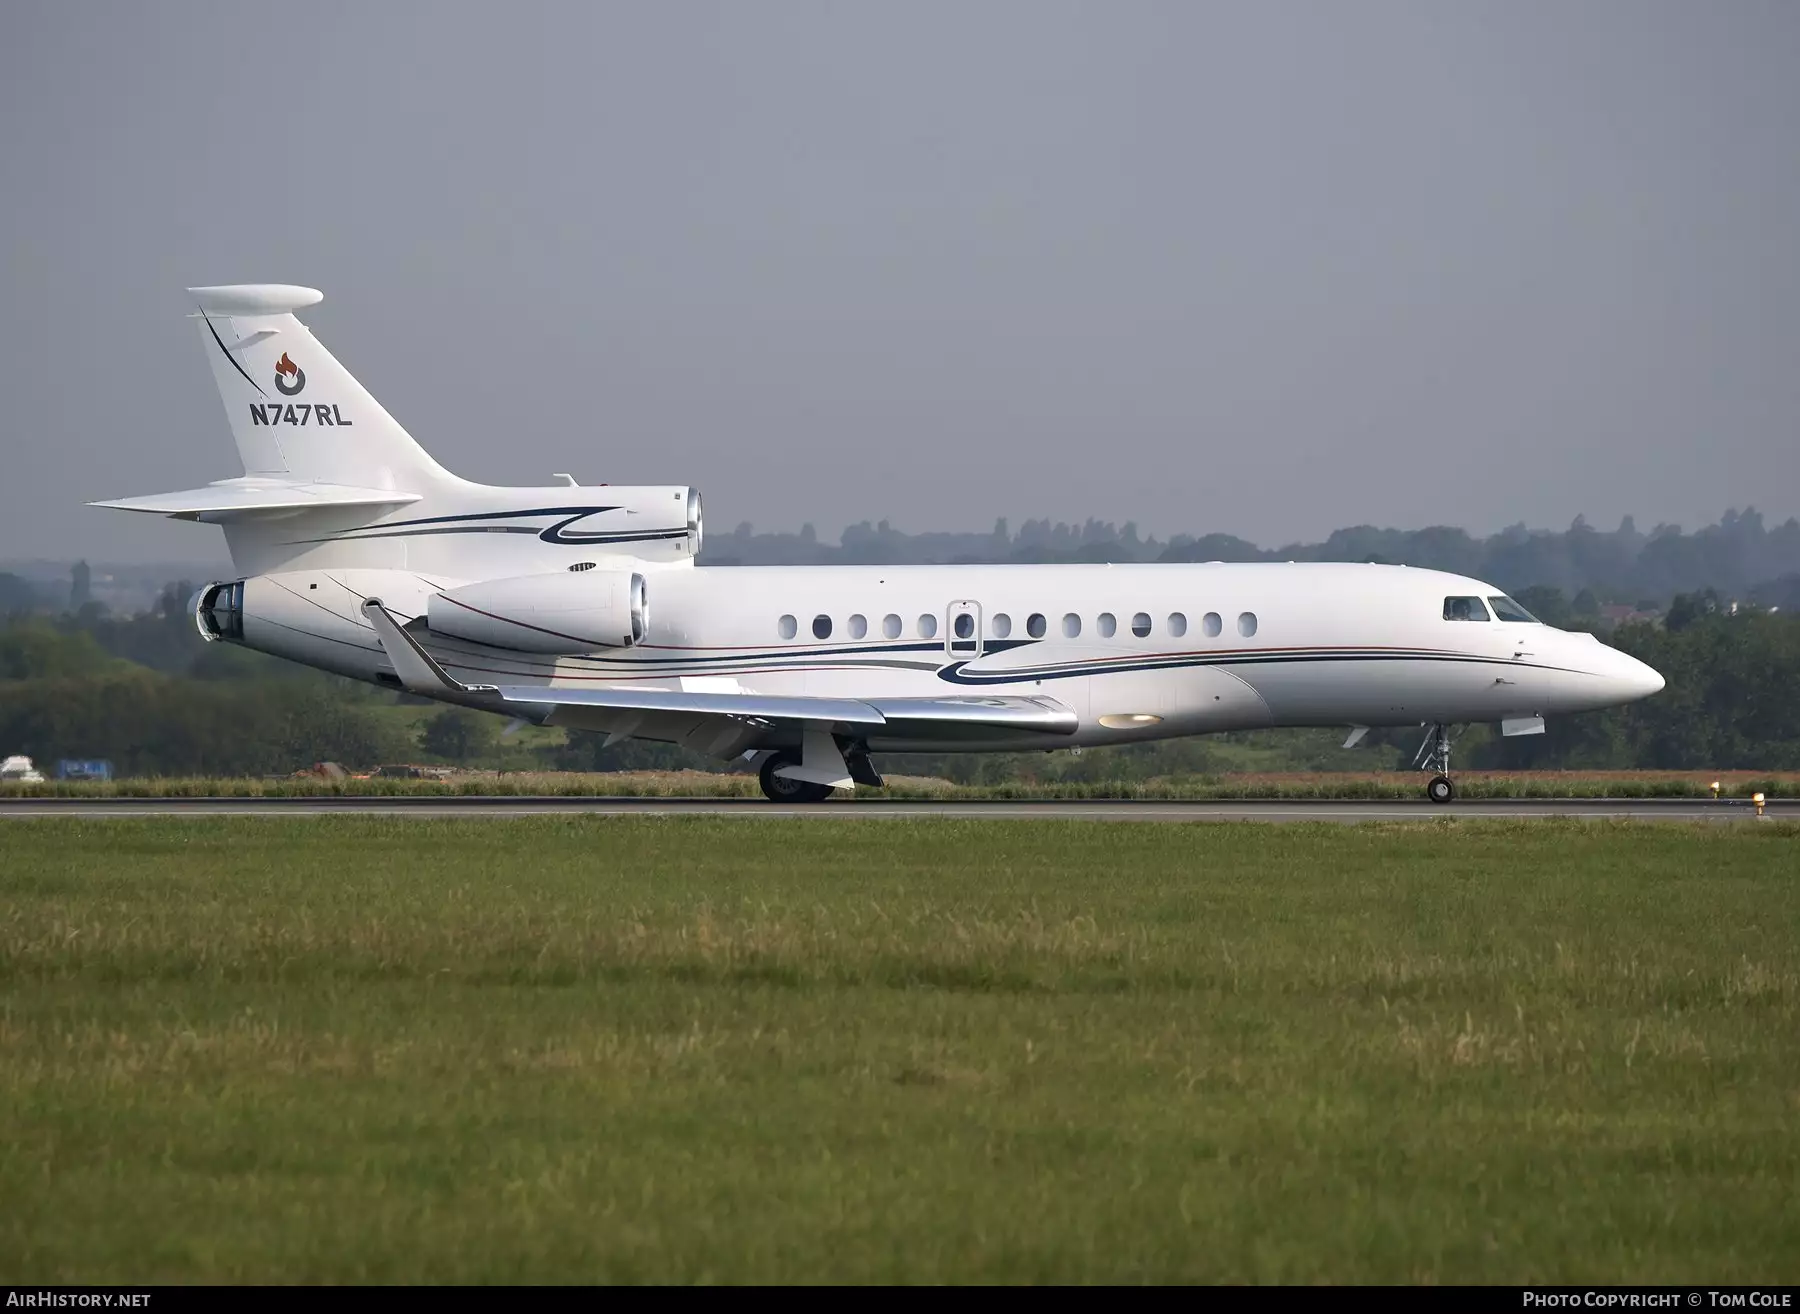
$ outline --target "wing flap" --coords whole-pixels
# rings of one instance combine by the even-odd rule
[[[569,689],[546,686],[500,686],[497,695],[507,703],[600,708],[627,711],[669,712],[730,716],[773,721],[825,721],[855,725],[884,725],[887,717],[871,705],[857,700],[748,694],[604,688]]]
[[[1050,698],[843,699],[806,696],[780,696],[739,693],[592,688],[569,689],[541,686],[501,686],[497,693],[505,702],[543,706],[575,706],[628,711],[669,712],[740,717],[766,721],[826,721],[853,726],[881,726],[913,732],[927,725],[952,725],[1071,734],[1079,727],[1079,717],[1064,705]]]
[[[1048,697],[995,697],[913,698],[879,698],[869,700],[870,705],[883,715],[889,725],[910,728],[918,723],[949,724],[1072,734],[1079,728],[1079,719],[1075,712],[1056,700]]]

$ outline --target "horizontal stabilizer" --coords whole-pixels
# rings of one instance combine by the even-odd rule
[[[200,489],[88,503],[93,506],[162,515],[174,518],[215,523],[268,514],[337,507],[378,507],[403,505],[421,500],[419,494],[325,483],[279,480],[252,477],[219,481]]]

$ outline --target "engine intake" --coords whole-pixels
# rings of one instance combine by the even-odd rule
[[[239,580],[229,583],[212,583],[197,591],[190,602],[190,609],[202,639],[208,642],[222,641],[242,642],[244,637],[243,621],[245,580]]]
[[[485,581],[445,591],[428,599],[427,622],[433,632],[489,646],[542,654],[573,655],[605,648],[628,648],[644,641],[650,631],[645,576],[631,571],[593,569]]]

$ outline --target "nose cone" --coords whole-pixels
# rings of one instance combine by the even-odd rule
[[[1575,711],[1599,710],[1637,701],[1659,693],[1666,686],[1663,677],[1650,666],[1626,653],[1598,641],[1592,634],[1577,631],[1562,634],[1555,641],[1555,646],[1545,645],[1554,661],[1571,676],[1568,682],[1556,682],[1551,687],[1566,691],[1566,700],[1560,700],[1564,710]]]
[[[1620,686],[1622,701],[1636,701],[1658,693],[1665,688],[1664,678],[1655,670],[1642,661],[1621,653],[1618,657],[1618,670],[1613,677]]]

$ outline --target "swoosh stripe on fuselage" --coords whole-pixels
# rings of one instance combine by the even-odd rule
[[[961,654],[946,654],[943,641],[910,642],[854,645],[806,646],[681,647],[649,644],[635,645],[630,656],[611,657],[577,653],[558,658],[520,655],[513,660],[530,660],[546,665],[590,664],[596,669],[624,668],[635,671],[647,665],[659,668],[741,666],[745,669],[781,669],[789,663],[826,657],[869,658],[875,665],[885,656],[909,653],[943,654],[947,660],[937,665],[966,665],[969,659]],[[1439,649],[1395,648],[1289,648],[1162,651],[1133,655],[1112,654],[1063,661],[1040,667],[1020,667],[990,674],[1021,678],[1037,678],[1029,673],[1050,670],[1075,672],[1128,665],[1149,669],[1168,664],[1223,664],[1280,660],[1333,659],[1333,654],[1403,658],[1429,656],[1467,660],[1498,660],[1484,655]],[[431,635],[432,642],[449,650],[492,658],[496,650],[444,635]],[[1033,646],[1046,640],[988,640],[983,656]],[[1532,664],[1508,660],[1507,664],[1525,667]],[[667,656],[644,656],[648,652],[675,654]]]
[[[339,542],[357,542],[406,537],[468,534],[472,535],[504,533],[532,535],[544,541],[569,546],[579,546],[675,540],[687,537],[687,530],[643,531],[610,535],[562,534],[560,525],[541,529],[531,526],[488,526],[446,527],[376,532],[350,531],[317,538],[287,541],[291,544],[309,544]]]
[[[621,509],[617,506],[594,506],[586,507],[565,506],[556,507],[456,514],[391,521],[370,528],[393,528],[472,521],[482,521],[550,515],[573,516],[586,516]]]
[[[1300,663],[1421,661],[1582,674],[1573,668],[1444,650],[1347,649],[1238,650],[1220,653],[1146,654],[1140,657],[1083,659],[1079,661],[991,671],[968,671],[969,661],[932,662],[895,660],[900,651],[942,651],[939,645],[901,645],[882,649],[776,650],[730,657],[631,659],[576,658],[582,665],[570,670],[570,659],[511,657],[491,649],[449,648],[435,641],[429,645],[443,664],[485,673],[586,682],[670,679],[685,674],[748,676],[818,670],[855,670],[934,671],[943,682],[967,686],[986,686],[1210,666],[1249,668]],[[496,658],[537,670],[512,670],[490,665]]]
[[[351,542],[428,535],[502,533],[532,534],[549,543],[572,546],[600,545],[673,540],[688,537],[687,527],[585,534],[578,531],[568,532],[568,526],[592,516],[620,510],[618,505],[601,506],[532,508],[412,518],[350,528],[317,538],[291,541],[295,543]],[[496,525],[488,522],[559,515],[565,518],[555,525]]]

